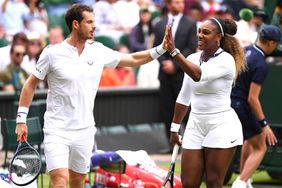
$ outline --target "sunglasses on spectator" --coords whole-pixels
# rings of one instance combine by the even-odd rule
[[[16,57],[18,57],[26,55],[26,53],[24,52],[15,52]]]
[[[29,44],[32,45],[41,46],[41,42],[37,41],[30,41]]]

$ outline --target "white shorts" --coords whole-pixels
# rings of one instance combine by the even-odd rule
[[[93,126],[84,129],[63,131],[61,132],[54,131],[50,132],[48,131],[44,131],[44,150],[46,159],[47,171],[49,172],[55,169],[64,168],[70,169],[78,173],[85,174],[89,172],[90,166],[90,162],[95,141],[94,142],[94,137],[96,128]]]
[[[238,145],[242,145],[243,139],[242,126],[239,119],[237,115],[233,109],[230,110],[213,114],[196,114],[191,111],[189,118],[184,134],[182,147],[185,149],[203,149],[203,147],[212,148],[230,148]]]

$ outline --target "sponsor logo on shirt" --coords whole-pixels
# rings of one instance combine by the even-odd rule
[[[232,143],[236,142],[237,139],[233,140],[230,142]]]
[[[94,61],[90,60],[91,61],[87,61],[87,64],[91,66],[92,64],[93,66]]]

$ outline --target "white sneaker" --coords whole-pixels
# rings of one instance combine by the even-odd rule
[[[247,188],[254,188],[252,184],[253,180],[251,178],[247,180],[246,185],[247,183]]]
[[[231,187],[232,188],[247,188],[247,183],[244,181],[240,180],[240,176],[239,175],[233,183]]]

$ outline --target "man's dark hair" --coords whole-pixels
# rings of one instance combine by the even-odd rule
[[[25,33],[21,32],[17,33],[14,35],[12,40],[12,44],[27,44],[28,40],[27,35]]]
[[[171,0],[165,0],[166,5],[167,4],[169,4],[173,1]]]
[[[67,25],[70,32],[72,31],[72,22],[75,20],[79,22],[80,23],[82,21],[83,17],[83,15],[82,15],[84,11],[91,12],[93,12],[93,9],[90,7],[86,5],[80,4],[73,4],[67,11],[65,17],[65,21]]]

